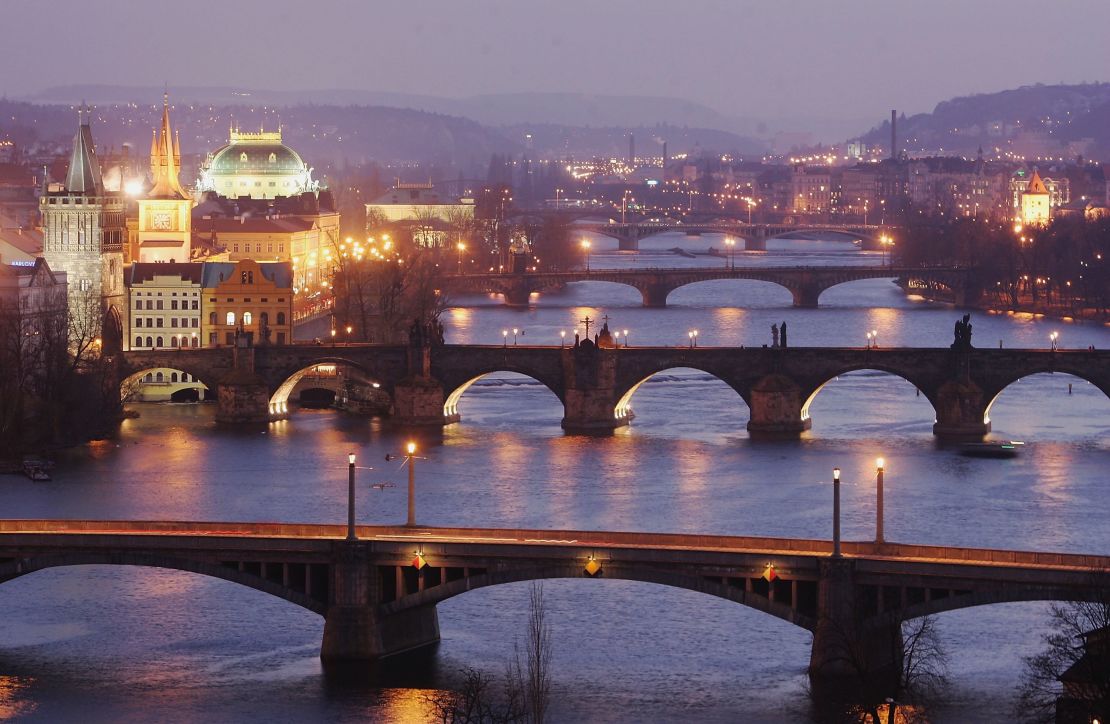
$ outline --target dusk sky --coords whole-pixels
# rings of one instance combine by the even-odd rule
[[[343,88],[451,96],[501,92],[552,91],[675,96],[699,102],[729,114],[765,118],[880,118],[892,108],[919,113],[955,95],[1000,90],[1026,84],[1107,80],[1110,55],[1104,32],[1110,25],[1110,2],[1095,0],[1050,3],[1043,0],[936,0],[918,3],[863,0],[824,1],[564,0],[559,3],[472,1],[370,3],[360,0],[311,2],[279,0],[193,0],[177,3],[118,0],[6,0],[3,5],[6,31],[0,47],[0,91],[16,97],[57,85],[81,84],[244,86],[280,90]]]

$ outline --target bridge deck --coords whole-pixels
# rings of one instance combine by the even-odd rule
[[[438,544],[485,545],[513,547],[552,546],[594,550],[607,549],[676,551],[717,554],[750,554],[772,556],[829,556],[833,548],[830,540],[684,534],[558,530],[380,526],[358,526],[359,538],[370,541]],[[262,549],[315,548],[314,543],[330,543],[345,538],[346,526],[326,524],[207,522],[45,520],[0,520],[0,552],[3,548],[143,544],[156,549],[189,542],[189,549],[204,541],[229,538],[254,541]],[[1110,572],[1110,556],[909,544],[848,541],[842,543],[844,557],[877,561],[950,564],[1084,572]]]

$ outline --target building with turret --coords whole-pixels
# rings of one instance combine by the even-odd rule
[[[1030,225],[1046,225],[1051,218],[1052,212],[1051,195],[1047,187],[1035,169],[1033,175],[1021,196],[1020,218],[1022,223]]]
[[[283,144],[281,130],[274,132],[245,132],[234,128],[229,131],[229,143],[210,155],[202,168],[198,184],[199,192],[212,191],[221,196],[232,198],[247,197],[258,199],[271,199],[281,196],[288,197],[319,190],[319,183],[311,178],[312,170],[294,150]]]
[[[70,343],[86,344],[98,337],[106,352],[122,349],[126,341],[125,321],[127,316],[125,288],[123,282],[123,250],[126,233],[124,198],[120,194],[106,192],[91,132],[88,109],[82,107],[64,184],[48,184],[40,199],[40,209],[43,225],[43,255],[52,270],[65,273],[68,281],[68,307],[74,339]]]
[[[170,123],[168,95],[165,95],[160,129],[154,131],[150,157],[152,187],[139,199],[136,231],[130,255],[131,260],[141,263],[185,263],[191,259],[191,212],[194,202],[181,186],[179,179],[181,156],[179,138],[173,134]]]

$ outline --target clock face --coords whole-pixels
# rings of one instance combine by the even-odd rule
[[[172,229],[172,215],[168,212],[156,212],[151,214],[151,225],[154,230],[168,230]]]

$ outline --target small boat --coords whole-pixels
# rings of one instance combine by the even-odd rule
[[[965,443],[960,446],[960,453],[965,456],[991,458],[1015,458],[1025,443],[1020,441],[991,441],[989,442],[979,442]]]
[[[23,463],[23,472],[27,477],[33,481],[50,481],[51,477],[47,470],[49,464],[36,460],[25,460]]]

